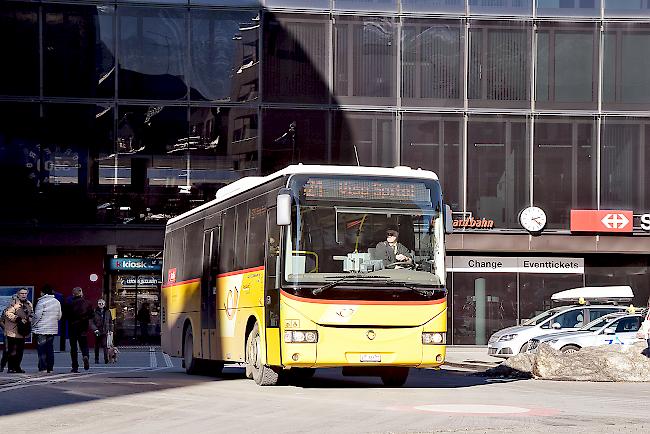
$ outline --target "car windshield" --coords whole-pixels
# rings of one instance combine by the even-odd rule
[[[560,311],[557,309],[551,309],[523,322],[522,325],[527,326],[533,326],[538,325],[542,323]]]
[[[583,331],[596,331],[605,326],[608,322],[612,321],[613,318],[609,316],[605,316],[592,321],[581,328],[578,330]]]
[[[392,286],[443,287],[445,283],[443,218],[440,211],[441,205],[437,183],[431,186],[424,184],[412,188],[423,188],[423,193],[416,191],[417,197],[411,197],[410,183],[397,184],[393,187],[408,190],[391,198],[391,192],[380,191],[387,199],[370,201],[362,199],[345,201],[341,198],[329,198],[331,185],[309,179],[302,187],[301,193],[297,195],[299,204],[293,208],[292,223],[285,239],[284,279],[290,285],[328,285],[334,281],[339,281],[338,287],[351,286]],[[357,190],[345,190],[350,196],[365,194],[377,183],[373,183],[368,187],[363,185]],[[340,184],[335,184],[338,191],[342,188]],[[325,180],[331,184],[339,181]],[[380,181],[378,189],[384,188]]]

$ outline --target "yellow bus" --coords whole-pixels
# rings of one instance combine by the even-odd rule
[[[386,386],[400,386],[406,381],[410,368],[437,367],[444,363],[447,325],[447,303],[444,238],[452,229],[450,208],[443,204],[440,184],[434,172],[404,167],[391,168],[294,165],[265,177],[245,177],[217,191],[216,199],[168,221],[165,234],[161,320],[163,352],[182,359],[186,373],[208,372],[219,374],[225,363],[245,363],[247,376],[260,385],[274,385],[286,378],[308,378],[316,368],[342,367],[344,375],[379,375]]]

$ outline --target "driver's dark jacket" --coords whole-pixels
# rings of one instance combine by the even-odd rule
[[[393,249],[387,241],[380,241],[376,246],[374,257],[373,259],[382,260],[385,268],[391,263],[398,262],[396,258],[396,254],[402,254],[410,258],[411,258],[410,252],[405,246],[398,242],[397,245],[397,253],[395,253]]]

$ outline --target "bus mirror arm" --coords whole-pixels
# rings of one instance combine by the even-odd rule
[[[451,207],[445,203],[444,207],[445,213],[444,227],[446,235],[447,234],[452,234],[453,232],[453,220]]]
[[[278,226],[288,226],[291,222],[291,213],[292,199],[291,190],[287,189],[281,189],[278,194],[277,199],[276,206],[276,220]]]

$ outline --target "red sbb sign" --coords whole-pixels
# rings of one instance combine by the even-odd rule
[[[633,233],[633,211],[619,210],[571,210],[570,229],[573,232],[596,232]]]

